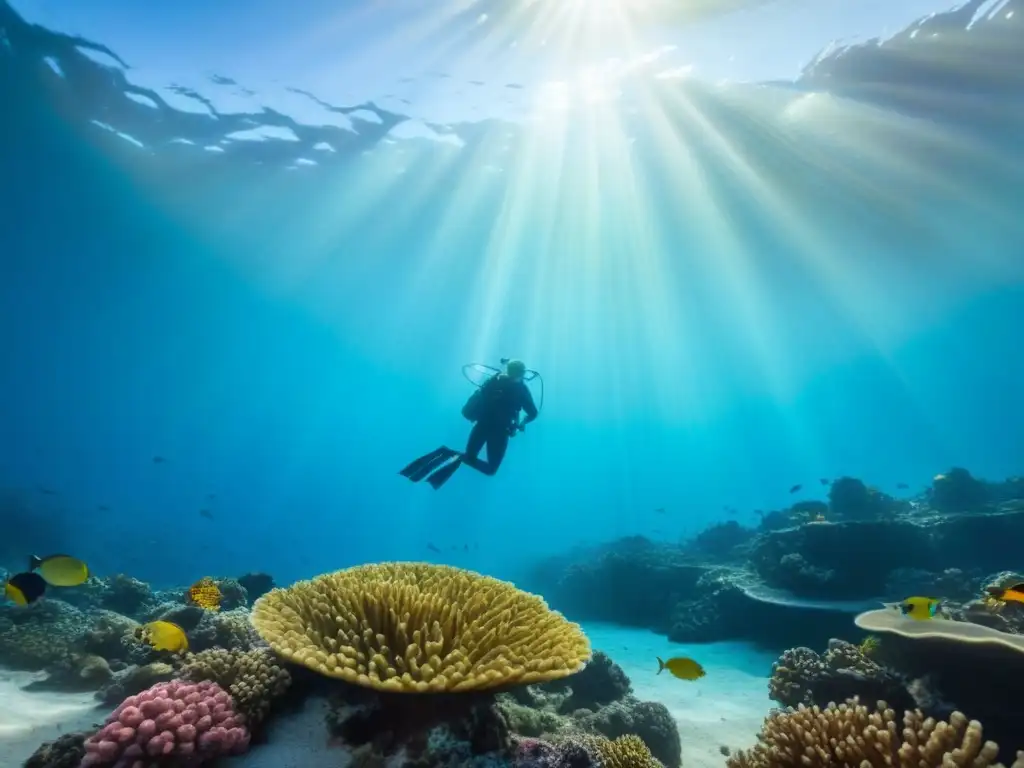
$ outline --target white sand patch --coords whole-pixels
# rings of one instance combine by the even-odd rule
[[[108,707],[97,708],[98,703],[91,692],[79,693],[67,693],[48,691],[26,691],[21,688],[44,675],[0,668],[0,766],[11,768],[22,765],[43,742],[50,741],[65,733],[91,729],[94,724],[102,722],[108,713]]]
[[[587,623],[584,628],[594,648],[603,651],[622,667],[632,682],[635,694],[639,699],[658,702],[666,706],[677,722],[682,744],[683,765],[687,768],[720,768],[726,763],[719,746],[728,746],[732,751],[753,746],[764,718],[775,704],[769,699],[767,686],[774,655],[739,642],[696,644],[671,643],[666,637],[650,631]],[[694,682],[680,680],[665,672],[657,674],[659,655],[664,661],[674,656],[689,656],[705,667],[706,677]]]

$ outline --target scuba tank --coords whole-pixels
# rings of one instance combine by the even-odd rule
[[[499,373],[490,378],[474,391],[467,400],[463,407],[461,412],[464,418],[472,422],[478,421],[484,413],[486,405],[499,385],[498,380],[503,375]]]

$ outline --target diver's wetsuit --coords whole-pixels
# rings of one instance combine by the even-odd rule
[[[502,375],[487,382],[484,387],[493,389],[484,391],[485,400],[482,413],[470,432],[465,450],[461,457],[463,463],[487,475],[495,475],[506,453],[509,439],[518,427],[519,411],[524,411],[526,415],[525,424],[537,419],[538,412],[529,389],[522,380],[515,380]],[[486,445],[487,461],[478,459],[480,451]]]
[[[504,374],[498,374],[481,387],[463,410],[464,415],[476,421],[468,438],[465,451],[461,453],[444,446],[415,460],[399,473],[416,483],[424,479],[436,489],[441,487],[461,465],[465,464],[487,475],[495,475],[506,453],[509,439],[519,428],[519,411],[524,411],[526,415],[523,425],[537,419],[538,411],[528,387],[521,379],[512,378]],[[480,460],[479,453],[486,445],[487,461]]]

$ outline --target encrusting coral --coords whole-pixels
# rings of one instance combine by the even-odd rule
[[[281,665],[270,649],[257,649],[248,651],[217,649],[211,649],[187,656],[181,670],[182,677],[193,682],[212,681],[228,691],[237,710],[245,716],[246,722],[250,727],[261,722],[269,710],[273,699],[285,693],[291,681],[290,674]]]
[[[975,768],[995,768],[999,746],[983,739],[982,725],[955,711],[947,722],[925,719],[919,710],[906,711],[901,721],[883,701],[872,709],[852,699],[841,705],[831,704],[826,708],[800,706],[797,710],[774,711],[765,721],[758,737],[759,743],[749,750],[739,752],[727,760],[728,768],[879,768],[899,765],[903,768],[955,768],[960,765]],[[1012,768],[1024,768],[1024,752],[1020,752]]]
[[[415,693],[484,690],[511,684],[527,684],[569,676],[583,668],[591,656],[590,644],[580,627],[549,608],[542,598],[517,589],[514,585],[467,570],[441,565],[399,562],[359,566],[324,575],[267,593],[253,606],[252,621],[259,634],[280,656],[327,676],[381,691]]]

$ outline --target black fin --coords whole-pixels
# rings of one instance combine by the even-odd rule
[[[443,466],[435,471],[427,478],[427,482],[436,490],[446,483],[447,481],[462,464],[461,458],[458,458]]]
[[[443,446],[427,454],[418,458],[401,470],[399,474],[404,476],[415,482],[422,480],[427,474],[443,460],[451,457],[455,453],[450,449]]]

